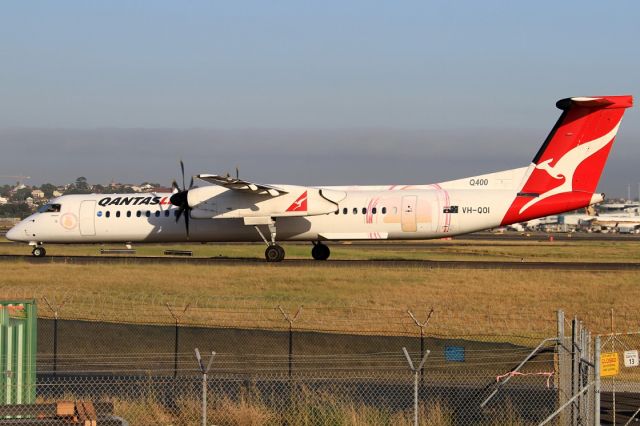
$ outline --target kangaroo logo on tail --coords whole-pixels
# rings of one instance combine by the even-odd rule
[[[563,183],[543,193],[528,202],[520,209],[519,214],[521,214],[528,209],[539,202],[554,195],[573,191],[573,176],[577,168],[588,158],[604,148],[611,142],[617,133],[620,123],[620,121],[614,128],[606,134],[598,138],[575,147],[566,153],[552,166],[550,164],[555,159],[551,158],[536,165],[535,168],[546,171],[553,179],[564,179]]]

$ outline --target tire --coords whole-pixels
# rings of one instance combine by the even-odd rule
[[[32,255],[36,257],[43,257],[46,255],[46,251],[44,247],[35,247],[32,252]]]
[[[328,259],[330,255],[330,251],[329,247],[321,243],[316,243],[318,244],[315,244],[312,250],[312,255],[313,259],[321,261],[327,260]]]
[[[285,256],[284,250],[281,246],[277,245],[271,245],[266,248],[265,253],[265,258],[267,262],[279,262],[283,260]]]

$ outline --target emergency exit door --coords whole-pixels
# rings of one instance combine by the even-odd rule
[[[402,196],[401,213],[401,228],[403,232],[417,232],[417,222],[416,218],[417,204],[417,196]]]

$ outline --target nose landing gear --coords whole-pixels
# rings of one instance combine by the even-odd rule
[[[42,246],[35,246],[32,251],[32,255],[35,257],[43,257],[46,255],[46,251],[44,247]]]

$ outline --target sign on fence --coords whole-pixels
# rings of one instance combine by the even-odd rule
[[[461,346],[445,346],[445,360],[455,362],[465,362],[465,348]]]
[[[612,352],[608,353],[601,353],[600,372],[601,377],[615,376],[619,374],[619,360],[617,352]]]
[[[639,355],[638,350],[629,350],[624,352],[624,363],[625,367],[637,367],[639,363]]]

